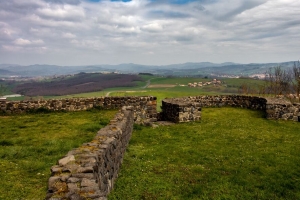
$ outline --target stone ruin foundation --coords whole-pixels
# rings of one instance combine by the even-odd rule
[[[163,99],[162,104],[162,112],[157,113],[156,109],[157,103],[156,97],[109,97],[87,98],[34,101],[0,101],[0,114],[5,115],[26,113],[41,109],[45,109],[49,111],[76,111],[85,110],[93,108],[114,109],[121,109],[107,126],[98,131],[94,139],[90,142],[84,144],[80,147],[70,151],[53,166],[51,168],[51,176],[48,182],[48,191],[45,199],[92,199],[105,200],[112,189],[120,168],[126,148],[131,136],[134,123],[148,125],[159,120],[171,121],[177,123],[193,121],[197,121],[201,119],[201,111],[207,107],[239,107],[264,111],[267,119],[277,119],[289,120],[300,122],[300,104],[291,103],[284,99],[234,95],[220,95],[218,96],[199,96]]]

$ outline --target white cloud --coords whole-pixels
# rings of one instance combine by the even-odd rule
[[[44,43],[44,41],[40,39],[34,40],[31,41],[26,39],[20,38],[19,38],[15,40],[14,43],[14,44],[22,46],[35,45],[45,44]]]
[[[37,14],[40,16],[53,19],[61,20],[80,21],[85,17],[85,11],[81,7],[70,5],[57,5],[53,6],[48,5],[47,7],[37,9]]]
[[[23,49],[22,47],[7,45],[2,45],[2,48],[7,51],[12,52],[17,52]]]
[[[153,22],[155,23],[152,23],[142,26],[142,30],[148,31],[151,32],[159,32],[163,30],[163,26],[158,22]]]
[[[36,39],[38,40],[34,40],[33,39],[32,44],[39,45],[44,44],[44,41],[40,39]]]
[[[33,43],[32,42],[28,40],[20,38],[17,39],[13,42],[17,45],[21,45],[21,46],[25,45],[29,45]]]
[[[53,61],[53,64],[92,64],[111,63],[134,62],[146,64],[165,64],[177,62],[202,61],[222,62],[227,61],[260,62],[268,61],[274,54],[274,60],[299,60],[300,34],[300,1],[294,0],[231,0],[197,1],[184,5],[169,4],[165,1],[134,0],[128,3],[105,0],[96,3],[80,0],[12,0],[0,2],[0,50],[12,53],[26,51],[28,63],[34,63],[35,55],[29,51],[47,52],[43,58]],[[0,59],[4,62],[16,62],[8,60],[0,55]],[[75,59],[63,59],[72,55]]]
[[[65,38],[67,38],[71,39],[76,38],[76,35],[68,32],[69,33],[64,33],[61,35]]]

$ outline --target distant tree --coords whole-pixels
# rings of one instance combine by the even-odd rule
[[[259,95],[265,95],[266,93],[267,88],[266,90],[267,87],[266,84],[264,84],[259,86],[259,92],[258,90]]]
[[[244,83],[238,88],[238,92],[242,94],[249,94],[251,89],[249,84],[245,83]]]
[[[293,68],[293,87],[296,93],[297,97],[299,97],[300,91],[300,63],[298,60],[297,64],[295,61]]]
[[[267,82],[266,87],[266,93],[270,94],[279,95],[283,95],[289,93],[290,93],[291,74],[287,71],[282,69],[280,65],[276,67],[271,68],[266,72],[265,77],[265,81]]]

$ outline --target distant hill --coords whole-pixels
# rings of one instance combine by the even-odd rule
[[[3,69],[0,69],[0,78],[2,74],[4,76],[5,74],[5,76],[14,74],[11,72],[11,71]]]
[[[35,65],[24,66],[16,65],[4,64],[0,64],[0,77],[7,76],[20,76],[27,77],[48,76],[59,75],[76,74],[82,72],[114,72],[130,74],[147,73],[162,75],[185,76],[210,75],[238,75],[249,76],[255,74],[262,74],[266,72],[269,68],[281,65],[285,69],[292,68],[294,61],[278,63],[257,63],[243,64],[227,62],[218,64],[209,62],[205,62],[193,63],[192,62],[179,64],[165,65],[157,66],[159,65],[142,65],[130,63],[125,64],[113,65],[94,65],[72,66],[43,65],[39,64]]]
[[[10,72],[9,74],[2,74],[0,70],[0,77],[4,75],[29,77],[46,76],[63,75],[72,74],[76,74],[82,72],[93,72],[108,71],[112,71],[114,70],[104,69],[100,66],[67,66],[47,65],[37,65],[39,64],[33,65],[24,66],[16,65],[9,65],[5,64],[7,65],[0,65],[0,69],[2,70],[6,70]]]

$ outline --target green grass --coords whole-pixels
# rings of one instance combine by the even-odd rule
[[[160,126],[156,128],[136,126],[124,159],[122,167],[114,189],[108,199],[179,199],[300,199],[300,140],[299,123],[287,121],[278,121],[263,119],[263,112],[232,108],[204,108],[202,114],[202,120],[198,122],[187,123],[170,126]]]
[[[79,146],[85,142],[91,141],[94,137],[99,129],[105,126],[117,111],[95,110],[79,112],[58,113],[17,115],[13,116],[0,116],[0,178],[1,182],[0,193],[0,199],[44,199],[46,194],[48,179],[50,175],[50,168],[63,156],[70,150]]]
[[[151,79],[151,83],[156,84],[183,84],[187,85],[189,83],[198,82],[205,81],[203,82],[211,81],[211,79],[198,78],[184,77],[159,77],[152,80]]]

